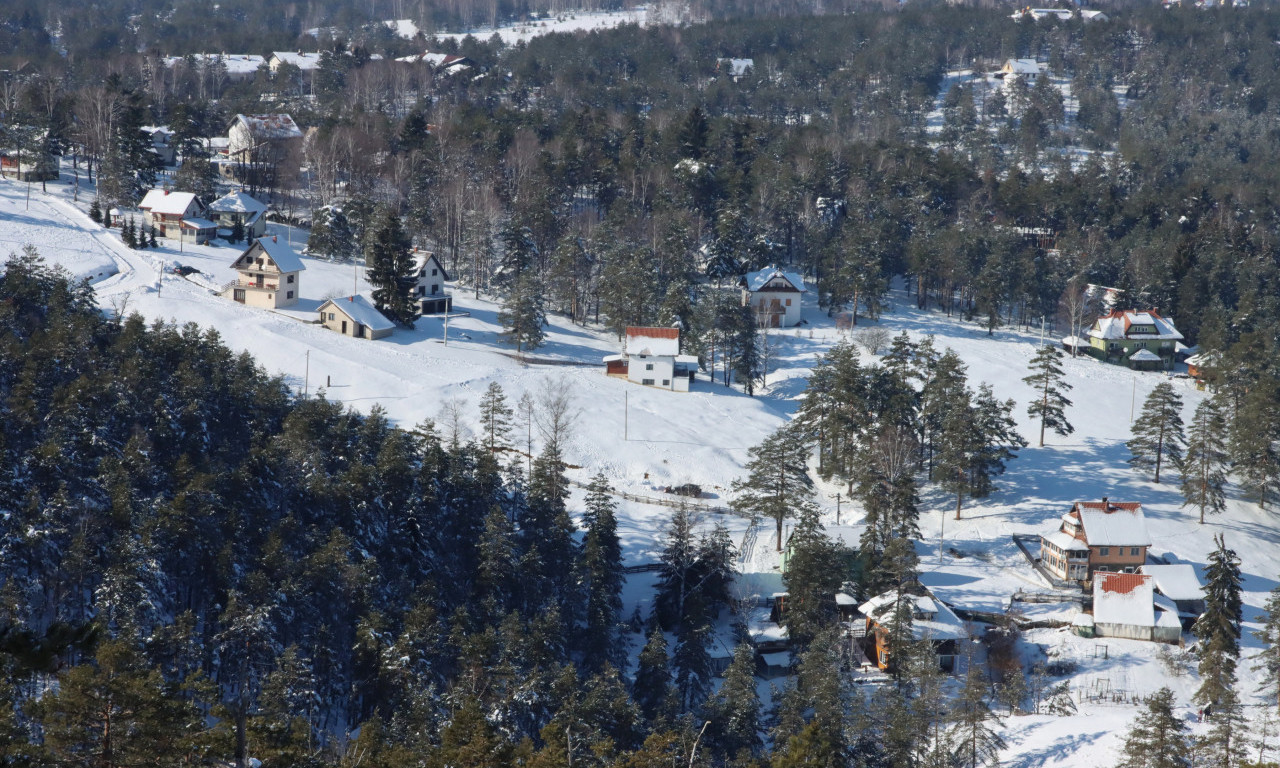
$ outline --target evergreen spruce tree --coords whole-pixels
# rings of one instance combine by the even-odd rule
[[[694,526],[691,514],[686,506],[682,505],[677,508],[667,529],[654,600],[654,615],[660,627],[671,629],[688,617],[694,617],[694,621],[701,621],[705,613],[698,570],[698,549],[693,530]]]
[[[987,682],[979,666],[970,663],[964,685],[959,696],[952,702],[951,715],[954,724],[950,733],[954,764],[960,768],[975,768],[999,765],[999,751],[1005,747],[1003,739],[991,729],[990,723],[1000,723],[986,702]]]
[[[1043,346],[1036,352],[1029,365],[1030,375],[1024,378],[1023,382],[1033,387],[1037,394],[1029,404],[1027,410],[1028,416],[1040,422],[1039,446],[1043,448],[1046,428],[1051,428],[1058,436],[1067,436],[1075,430],[1065,417],[1065,408],[1072,404],[1063,393],[1072,387],[1064,381],[1064,372],[1061,366],[1062,354],[1055,346]]]
[[[1241,632],[1242,610],[1240,560],[1234,551],[1226,548],[1224,537],[1219,533],[1215,538],[1216,549],[1209,554],[1209,563],[1206,568],[1205,609],[1193,626],[1193,632],[1200,641],[1199,670],[1202,682],[1195,695],[1196,702],[1216,712],[1220,703],[1231,695],[1235,684]]]
[[[1280,380],[1272,376],[1261,376],[1243,393],[1236,411],[1231,419],[1229,449],[1233,472],[1239,480],[1241,487],[1264,509],[1280,490],[1280,411],[1274,405],[1280,401]]]
[[[1199,764],[1216,768],[1240,768],[1245,765],[1246,749],[1250,744],[1248,722],[1244,715],[1243,709],[1233,688],[1225,688],[1211,708],[1206,709],[1206,717],[1209,723],[1208,731],[1196,740],[1196,757]]]
[[[134,235],[134,223],[132,217],[129,217],[121,229],[121,233],[122,241],[127,248],[136,249],[136,241]]]
[[[366,263],[366,278],[373,288],[373,299],[376,307],[394,321],[403,325],[411,325],[415,315],[412,292],[416,282],[416,266],[411,250],[410,238],[403,230],[400,218],[394,209],[387,207],[379,218],[376,226],[366,235],[364,251]]]
[[[622,555],[615,514],[615,505],[610,488],[603,474],[597,474],[588,488],[584,515],[585,533],[579,565],[579,570],[586,595],[586,614],[581,641],[583,652],[582,667],[587,670],[602,670],[608,663],[619,669],[626,664],[625,644],[621,632],[620,616],[622,608],[620,593],[624,582]]]
[[[1126,737],[1119,768],[1191,768],[1191,742],[1186,725],[1174,712],[1174,694],[1169,688],[1162,688],[1151,696],[1146,705],[1147,709],[1135,718]]]
[[[88,214],[92,221],[101,224],[103,219],[102,209],[96,196],[89,206]]]
[[[675,680],[680,713],[699,712],[713,687],[713,674],[708,647],[712,637],[712,628],[706,621],[698,622],[690,617],[677,626],[675,632],[676,643],[671,662]]]
[[[808,446],[800,430],[784,426],[765,439],[760,445],[749,449],[748,453],[751,458],[746,466],[747,478],[734,482],[733,489],[739,494],[733,503],[735,509],[755,517],[774,519],[776,526],[776,548],[779,553],[783,549],[782,532],[785,519],[810,503],[814,485],[808,474]]]
[[[733,660],[725,674],[723,684],[707,704],[707,717],[711,724],[710,740],[716,745],[720,754],[726,758],[741,758],[758,755],[763,747],[761,736],[762,708],[755,677],[755,650],[751,644],[744,642],[735,647]]]
[[[243,241],[246,235],[244,225],[242,219],[237,216],[232,228],[228,239],[230,243],[235,244]]]
[[[1272,590],[1265,605],[1266,614],[1262,619],[1262,628],[1255,633],[1255,637],[1262,642],[1263,648],[1257,655],[1252,669],[1261,674],[1260,684],[1264,698],[1275,704],[1280,710],[1280,585]]]
[[[1184,500],[1182,506],[1197,508],[1199,512],[1199,523],[1204,524],[1206,511],[1212,514],[1220,513],[1225,507],[1225,494],[1227,452],[1226,421],[1220,406],[1214,398],[1203,400],[1197,408],[1190,425],[1185,458],[1183,462],[1181,491]]]
[[[148,243],[148,247],[154,249],[158,248],[156,237],[156,230],[154,226],[150,226],[149,229]]]
[[[515,283],[497,318],[503,328],[500,339],[506,343],[515,345],[519,354],[534,350],[541,346],[545,338],[543,327],[546,323],[543,305],[543,293],[540,282],[531,272],[521,276]]]
[[[787,569],[783,577],[789,596],[785,621],[793,650],[802,653],[822,629],[833,626],[837,618],[835,595],[850,573],[850,562],[847,551],[825,534],[815,509],[802,509],[798,522],[789,540],[790,552]]]
[[[512,431],[514,411],[507,403],[502,387],[497,381],[490,383],[479,402],[480,419],[484,447],[491,453],[510,446],[510,435]]]
[[[733,364],[732,369],[748,395],[754,395],[755,385],[762,380],[766,373],[761,351],[761,343],[754,315],[750,307],[742,306],[737,309],[738,321],[731,342],[733,349]]]
[[[666,639],[660,627],[655,626],[638,658],[636,674],[631,689],[633,699],[648,722],[655,725],[667,722],[674,717],[675,690],[672,684]]]
[[[1152,474],[1153,481],[1158,484],[1163,463],[1167,461],[1180,470],[1182,463],[1182,447],[1185,442],[1182,417],[1182,399],[1169,382],[1161,381],[1153,390],[1144,402],[1141,412],[1132,427],[1132,437],[1127,444],[1132,455],[1128,462],[1135,470],[1145,474]]]

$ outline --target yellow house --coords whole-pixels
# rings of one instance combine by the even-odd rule
[[[223,286],[220,295],[253,307],[273,309],[295,305],[299,299],[300,273],[306,269],[298,256],[287,244],[279,243],[275,236],[256,240],[232,265],[238,273],[238,278]]]

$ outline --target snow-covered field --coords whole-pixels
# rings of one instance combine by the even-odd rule
[[[466,32],[435,34],[436,38],[460,40],[468,36],[487,41],[492,35],[497,34],[508,47],[521,42],[526,43],[536,37],[553,33],[569,33],[611,29],[624,24],[635,24],[642,26],[657,22],[658,18],[650,18],[650,12],[647,6],[638,6],[630,10],[608,11],[574,11],[511,25],[501,25],[497,27],[480,27]]]
[[[455,310],[471,314],[450,320],[446,346],[440,318],[426,318],[378,343],[341,337],[305,320],[325,298],[368,289],[358,268],[305,259],[300,305],[290,313],[255,310],[217,297],[208,289],[232,278],[229,266],[240,249],[226,245],[130,251],[71,205],[69,184],[51,184],[48,196],[34,186],[28,210],[25,185],[0,180],[0,257],[31,242],[47,259],[94,278],[101,307],[216,328],[228,346],[254,354],[268,371],[284,376],[290,385],[365,409],[380,404],[403,427],[438,417],[447,401],[461,399],[474,427],[475,404],[490,382],[499,381],[511,401],[551,386],[566,386],[579,411],[567,457],[579,482],[601,471],[620,490],[655,497],[666,484],[697,483],[723,503],[751,448],[793,413],[814,359],[842,337],[823,313],[808,305],[806,329],[775,331],[778,348],[766,393],[754,398],[700,378],[688,395],[644,388],[604,376],[600,358],[621,348],[612,334],[552,318],[546,346],[526,365],[498,342],[497,304],[455,290]],[[1076,434],[1021,451],[991,498],[967,504],[962,522],[952,521],[953,501],[929,488],[923,496],[922,579],[950,603],[973,610],[1000,611],[1013,591],[1046,589],[1010,537],[1046,531],[1073,500],[1108,498],[1143,502],[1153,540],[1152,554],[1202,566],[1218,531],[1241,556],[1245,578],[1245,657],[1239,668],[1246,700],[1258,710],[1249,658],[1260,647],[1252,635],[1267,594],[1276,584],[1280,540],[1272,514],[1233,496],[1226,513],[1202,527],[1181,505],[1176,484],[1151,485],[1126,468],[1130,415],[1164,374],[1140,373],[1083,359],[1065,361]],[[1021,382],[1040,333],[1003,328],[990,337],[978,326],[917,309],[897,293],[880,325],[916,338],[929,334],[967,360],[972,383],[989,382],[1001,398],[1015,398],[1020,429],[1029,439],[1039,434],[1024,412],[1032,391]],[[1136,705],[1085,700],[1074,717],[1021,716],[1007,719],[1003,728],[1009,747],[1001,764],[1017,766],[1095,766],[1118,746]],[[1081,691],[1104,687],[1139,696],[1170,684],[1192,721],[1189,698],[1198,683],[1193,672],[1171,676],[1151,643],[1110,639],[1086,640],[1053,628],[1027,634],[1042,650],[1078,663],[1071,685]],[[627,559],[633,563],[653,562],[670,508],[623,501],[619,513]],[[843,499],[841,526],[835,526],[835,485],[818,492],[831,532],[854,542],[860,514]],[[767,527],[744,555],[744,569],[768,574],[776,563]],[[1184,394],[1187,417],[1204,395],[1182,378],[1172,382]],[[177,262],[204,273],[189,280],[158,270]],[[627,597],[635,602],[649,582],[648,574],[633,578]],[[271,234],[299,245],[301,235],[272,225]],[[745,521],[726,518],[736,541],[744,541]],[[624,408],[629,440],[623,438]]]

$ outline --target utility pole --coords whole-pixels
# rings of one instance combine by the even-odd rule
[[[629,390],[624,390],[624,441],[629,440]]]
[[[444,331],[443,340],[444,346],[447,346],[447,336],[449,320],[449,314],[446,310],[444,317]]]
[[[308,396],[309,392],[309,354],[310,350],[308,349],[305,354],[304,383],[304,399]]]
[[[1132,424],[1134,417],[1136,402],[1136,374],[1133,378],[1133,384],[1131,396],[1131,409],[1129,422]]]

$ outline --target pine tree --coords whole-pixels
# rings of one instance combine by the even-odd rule
[[[698,549],[694,536],[692,516],[686,506],[681,505],[676,510],[666,531],[664,547],[660,560],[662,568],[659,572],[654,600],[654,615],[660,627],[669,629],[691,617],[696,621],[704,621],[705,611],[697,569]]]
[[[952,703],[951,712],[953,724],[950,735],[955,765],[961,768],[974,768],[999,765],[999,751],[1006,746],[1002,738],[991,729],[989,723],[999,721],[986,702],[986,680],[979,666],[970,663],[961,693]]]
[[[375,306],[392,320],[403,325],[411,325],[415,315],[412,292],[416,282],[416,266],[411,250],[410,238],[403,230],[399,215],[390,207],[383,211],[376,227],[365,237],[366,278],[373,288],[373,298]]]
[[[232,227],[228,241],[233,244],[238,243],[244,240],[246,235],[244,225],[241,218],[237,216]]]
[[[1117,768],[1191,768],[1191,742],[1186,725],[1173,711],[1175,702],[1173,692],[1166,687],[1154,693],[1147,701],[1147,709],[1135,718],[1126,737],[1121,760]]]
[[[532,273],[521,276],[516,282],[508,298],[498,316],[498,320],[503,328],[500,339],[509,344],[515,344],[518,354],[536,349],[541,346],[545,338],[543,327],[546,323],[543,305],[543,291],[537,278]]]
[[[480,418],[484,447],[491,453],[510,446],[509,440],[512,429],[514,411],[508,406],[502,387],[497,381],[490,383],[479,403]]]
[[[708,646],[711,640],[712,628],[707,622],[695,622],[691,617],[677,626],[675,632],[676,643],[673,654],[672,663],[680,712],[698,712],[713,688],[713,676]]]
[[[638,658],[636,674],[632,686],[632,697],[647,721],[655,725],[665,722],[674,717],[675,690],[672,686],[666,639],[660,627],[655,626]]]
[[[1203,401],[1197,407],[1190,426],[1186,454],[1183,464],[1181,492],[1184,500],[1182,506],[1199,508],[1199,522],[1203,525],[1206,511],[1213,514],[1220,513],[1225,507],[1224,487],[1226,482],[1227,447],[1226,434],[1226,421],[1218,402],[1211,398]]]
[[[156,230],[154,226],[149,226],[149,232],[148,247],[154,249],[158,248],[156,237]]]
[[[758,755],[763,745],[761,738],[762,706],[759,696],[755,676],[755,651],[753,645],[743,642],[735,648],[733,659],[725,674],[723,683],[708,703],[707,714],[713,729],[710,737],[724,757],[733,758]]]
[[[1230,695],[1236,681],[1235,671],[1239,657],[1239,642],[1241,634],[1242,609],[1240,560],[1234,551],[1226,548],[1222,533],[1215,536],[1216,549],[1209,554],[1209,563],[1206,568],[1205,609],[1193,626],[1193,632],[1200,641],[1199,670],[1202,682],[1195,695],[1195,700],[1206,707],[1216,710],[1220,702]]]
[[[1185,442],[1182,417],[1182,399],[1169,382],[1161,381],[1153,390],[1144,402],[1141,412],[1132,427],[1132,437],[1127,445],[1132,454],[1129,463],[1135,470],[1145,474],[1153,472],[1153,481],[1158,484],[1162,465],[1166,460],[1176,468],[1182,468],[1182,447]]]
[[[588,488],[584,513],[585,533],[579,567],[586,596],[586,614],[581,643],[583,654],[582,667],[587,670],[602,670],[607,663],[619,668],[626,663],[625,646],[620,632],[621,592],[624,581],[621,546],[617,531],[614,502],[609,485],[603,474],[597,474]]]
[[[1046,428],[1051,428],[1058,436],[1065,436],[1074,432],[1074,428],[1065,418],[1065,408],[1072,404],[1063,393],[1073,388],[1064,381],[1064,372],[1061,366],[1062,354],[1055,346],[1043,346],[1036,352],[1029,364],[1031,374],[1022,380],[1037,391],[1037,397],[1029,403],[1027,410],[1028,416],[1040,421],[1039,447],[1043,447]]]
[[[1272,376],[1262,376],[1243,393],[1237,410],[1231,419],[1229,450],[1233,471],[1243,489],[1264,509],[1280,490],[1280,412],[1274,405],[1280,401],[1280,380]]]
[[[1275,703],[1280,709],[1280,585],[1272,590],[1265,605],[1266,612],[1261,629],[1255,632],[1255,637],[1263,644],[1263,648],[1257,655],[1252,669],[1261,674],[1260,683],[1264,697]]]
[[[128,217],[125,224],[121,229],[121,234],[122,240],[125,246],[131,249],[136,248],[136,241],[134,235],[134,223],[132,217]]]
[[[96,196],[89,206],[88,214],[92,221],[101,224],[103,219],[102,209]]]
[[[766,374],[762,357],[761,342],[754,316],[750,307],[742,306],[737,309],[738,319],[735,332],[731,340],[732,348],[733,370],[748,395],[754,395],[755,385],[763,379]]]
[[[747,478],[734,482],[733,488],[739,495],[733,502],[734,508],[753,516],[773,519],[776,524],[776,548],[779,553],[783,549],[782,532],[785,519],[810,503],[814,486],[807,467],[809,450],[802,433],[797,429],[784,426],[765,439],[760,445],[749,449],[748,453],[751,458],[746,466]]]
[[[847,551],[825,534],[815,509],[804,509],[800,513],[798,522],[789,540],[789,555],[787,569],[783,576],[789,597],[785,620],[793,650],[804,651],[820,631],[835,624],[837,616],[835,595],[851,572]]]
[[[1246,748],[1249,744],[1248,722],[1243,713],[1243,709],[1233,688],[1225,688],[1210,708],[1206,708],[1206,716],[1210,724],[1208,730],[1196,740],[1196,757],[1199,764],[1216,768],[1240,768],[1245,764]]]

